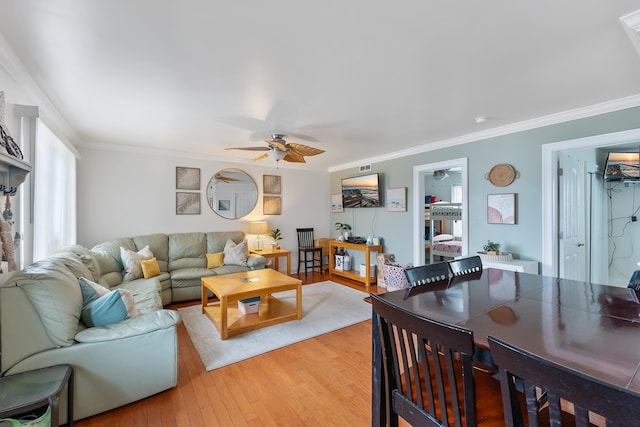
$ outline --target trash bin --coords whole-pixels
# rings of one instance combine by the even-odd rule
[[[51,409],[48,405],[41,408],[24,414],[18,415],[13,418],[8,418],[0,419],[0,427],[51,427]]]

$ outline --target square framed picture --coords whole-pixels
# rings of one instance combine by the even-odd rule
[[[281,215],[281,196],[263,196],[263,215]]]
[[[406,186],[401,188],[395,188],[387,189],[386,194],[386,201],[387,211],[396,212],[407,212],[407,207],[406,198],[407,190]]]
[[[341,193],[339,194],[333,194],[331,197],[331,211],[335,213],[344,212],[344,211],[342,195]]]
[[[516,224],[516,193],[504,193],[502,194],[489,194],[487,197],[487,224]]]
[[[263,192],[266,194],[281,194],[281,176],[271,175],[263,175]]]
[[[176,189],[185,190],[200,190],[200,168],[176,167]]]
[[[176,192],[176,215],[198,215],[201,213],[200,200],[200,192]]]
[[[230,200],[218,200],[218,210],[221,211],[229,211],[230,209]]]

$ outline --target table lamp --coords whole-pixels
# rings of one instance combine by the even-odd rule
[[[254,246],[254,250],[258,251],[262,250],[262,243],[261,234],[266,234],[268,231],[268,225],[266,221],[254,221],[250,223],[250,229],[249,233],[257,236],[255,240]]]

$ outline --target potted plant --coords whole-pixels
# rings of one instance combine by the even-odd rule
[[[278,243],[278,241],[282,239],[281,232],[278,228],[274,228],[276,229],[272,229],[270,234],[273,240],[273,241],[272,245],[273,249],[280,249],[280,247]]]
[[[348,239],[350,235],[351,226],[349,224],[337,222],[335,224],[335,229],[339,231],[340,231],[341,236],[343,236],[344,240]]]
[[[499,243],[493,242],[489,239],[485,245],[484,243],[483,249],[486,253],[488,255],[499,255],[499,251],[500,245]]]

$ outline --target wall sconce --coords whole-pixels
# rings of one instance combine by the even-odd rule
[[[268,225],[266,221],[254,221],[250,222],[250,226],[249,233],[257,235],[254,246],[254,250],[258,251],[262,250],[262,242],[261,235],[268,233]]]

